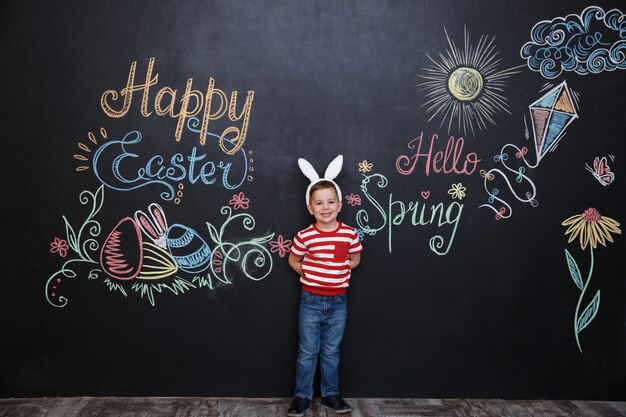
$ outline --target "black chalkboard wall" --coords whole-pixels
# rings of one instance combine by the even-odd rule
[[[338,180],[344,193],[342,220],[358,229],[366,252],[350,286],[349,320],[342,349],[342,389],[345,396],[626,399],[626,255],[624,243],[626,155],[626,8],[621,2],[471,1],[182,1],[134,2],[30,1],[2,5],[2,99],[3,187],[0,391],[1,396],[292,396],[297,341],[298,279],[285,258],[293,235],[312,221],[303,203],[307,180],[297,167],[297,157],[304,157],[321,173],[336,155],[345,155]]]

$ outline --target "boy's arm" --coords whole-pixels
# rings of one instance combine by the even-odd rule
[[[297,256],[292,253],[289,253],[288,263],[294,271],[298,273],[301,277],[303,275],[302,270],[302,262],[304,257],[302,256]]]
[[[361,260],[361,253],[357,253],[353,254],[348,254],[348,257],[350,265],[350,269],[352,269],[356,268],[359,264]]]

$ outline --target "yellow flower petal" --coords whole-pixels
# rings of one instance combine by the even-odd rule
[[[582,219],[582,216],[580,215],[574,215],[563,221],[562,224],[563,226],[567,226],[575,222],[576,222],[576,220]]]

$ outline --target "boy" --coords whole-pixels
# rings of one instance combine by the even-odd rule
[[[296,378],[295,397],[287,412],[287,416],[302,416],[310,410],[313,393],[313,381],[319,353],[320,358],[322,406],[337,413],[346,413],[351,411],[351,407],[339,396],[338,377],[340,355],[339,348],[345,327],[347,308],[347,291],[352,269],[358,266],[363,248],[354,229],[340,222],[337,217],[342,208],[340,188],[332,180],[342,167],[341,154],[329,167],[323,180],[306,172],[314,169],[304,160],[299,161],[302,170],[312,181],[307,190],[306,198],[308,211],[315,219],[315,223],[298,233],[294,239],[289,258],[289,264],[300,276],[302,287],[299,316],[299,347],[296,368]],[[329,172],[334,163],[335,172]]]

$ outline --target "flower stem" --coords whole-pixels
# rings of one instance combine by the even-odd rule
[[[578,322],[579,318],[579,312],[581,304],[587,289],[591,280],[592,275],[594,266],[594,253],[592,245],[589,246],[591,260],[589,269],[588,276],[585,282],[577,303],[574,320],[574,329],[577,345],[581,354],[583,353],[579,338]]]

